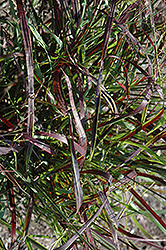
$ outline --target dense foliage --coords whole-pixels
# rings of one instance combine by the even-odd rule
[[[3,1],[2,5],[8,3],[9,9],[0,17],[1,37],[0,64],[0,217],[0,223],[8,228],[11,236],[11,243],[9,247],[0,236],[0,245],[1,249],[40,249],[76,249],[80,246],[84,249],[121,249],[140,249],[142,243],[156,249],[163,249],[160,238],[156,242],[142,221],[150,220],[162,232],[163,238],[166,233],[166,225],[161,216],[166,210],[155,211],[144,199],[143,194],[147,192],[151,196],[164,204],[164,195],[157,190],[166,184],[166,162],[165,158],[166,140],[166,115],[164,111],[165,81],[164,67],[166,63],[165,32],[166,28],[164,15],[165,5],[162,1],[146,0],[129,1],[87,0],[51,0],[47,1],[33,0],[26,1],[18,0],[12,1]],[[41,235],[33,235],[28,229],[33,216],[36,222],[43,220],[52,231],[51,244],[40,243],[47,236]],[[137,227],[138,235],[131,232],[132,227]],[[138,215],[142,218],[139,222]]]

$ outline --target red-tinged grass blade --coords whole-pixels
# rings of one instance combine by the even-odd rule
[[[53,2],[52,0],[53,6],[55,18],[54,20],[55,22],[54,27],[56,36],[57,35],[59,35],[60,29],[61,31],[62,21],[62,10],[60,8],[59,2],[57,0],[53,0]]]
[[[80,111],[80,119],[83,127],[85,130],[85,115],[84,106],[83,95],[83,91],[81,81],[80,74],[78,70],[77,72],[78,78],[78,82],[79,96]]]
[[[68,141],[66,137],[63,135],[52,133],[42,132],[38,132],[38,134],[47,136],[53,138],[57,139],[55,140],[59,140],[59,141],[68,145]],[[84,157],[86,156],[86,152],[85,151],[78,143],[74,142],[74,146],[77,151]]]
[[[101,212],[104,206],[106,201],[105,201],[95,214],[78,230],[78,235],[77,233],[70,238],[70,240],[60,247],[56,249],[58,250],[67,250],[76,240],[86,229],[87,228],[93,223],[96,218]]]
[[[143,239],[141,237],[131,233],[127,231],[123,228],[122,228],[121,224],[118,228],[118,231],[125,235],[129,237],[134,237],[139,239]]]
[[[63,97],[63,93],[61,89],[60,80],[60,71],[61,70],[57,69],[54,71],[53,78],[53,84],[55,97],[58,105],[62,112],[62,113],[66,114],[67,110],[67,107],[64,96]]]
[[[150,125],[152,124],[163,115],[164,109],[163,107],[153,118],[147,121],[141,126],[139,126],[130,133],[128,134],[124,137],[119,140],[124,141],[131,137],[137,133],[139,133],[137,132],[143,129],[144,131],[145,129],[146,128]],[[155,141],[155,138],[154,139]]]
[[[13,129],[16,127],[12,124],[5,118],[0,114],[0,119],[4,122],[2,123],[6,124],[9,129]]]
[[[107,171],[107,173],[103,171],[96,169],[89,169],[91,170],[86,170],[81,172],[82,174],[85,173],[90,173],[95,175],[99,175],[99,176],[103,177],[108,181],[109,185],[111,185],[113,178]]]
[[[128,60],[130,59],[126,59],[124,60],[130,63],[138,69],[142,74],[146,76],[149,81],[154,84],[155,83],[153,78],[150,76],[152,75],[150,75],[141,67],[134,61]]]
[[[11,218],[11,248],[14,244],[16,239],[16,206],[14,196],[14,189],[12,188],[10,188],[9,193],[10,206]],[[9,186],[11,186],[11,181],[10,184],[8,179]]]
[[[151,213],[154,217],[164,228],[165,229],[166,229],[166,225],[165,223],[154,211],[145,201],[134,189],[130,188],[129,190],[134,196],[135,198],[136,196],[137,201],[138,199],[140,203]]]
[[[124,10],[120,16],[118,20],[120,23],[125,23],[125,22],[130,16],[131,15],[133,14],[133,10],[134,12],[135,10],[141,1],[142,0],[137,0],[136,2],[129,5],[129,7]]]
[[[27,129],[27,133],[29,136],[33,136],[34,124],[34,87],[33,68],[33,64],[32,49],[32,45],[30,33],[26,18],[24,7],[22,0],[16,0],[18,14],[20,21],[22,34],[23,36],[24,45],[26,58],[26,62],[28,79],[27,93],[28,97],[28,116]]]
[[[94,238],[93,238],[90,227],[86,227],[88,228],[85,230],[86,235],[89,240],[91,245],[93,246],[94,250],[98,250],[95,244]],[[88,245],[86,245],[87,247],[88,250]]]
[[[124,74],[126,78],[126,85],[127,99],[127,103],[130,97],[130,91],[129,80],[128,71],[126,66],[124,66],[124,68],[125,74]]]
[[[115,214],[112,208],[111,207],[109,202],[107,198],[103,192],[101,191],[98,192],[100,198],[103,204],[104,203],[105,203],[104,207],[108,215],[109,219],[113,221],[116,227],[118,228],[119,224]]]
[[[95,150],[97,135],[98,120],[99,116],[100,101],[101,97],[100,95],[101,81],[103,69],[103,65],[104,61],[102,59],[101,62],[99,76],[97,83],[96,91],[95,102],[95,115],[93,121],[92,131],[91,148],[91,154],[89,159],[91,160],[93,156]]]
[[[99,75],[97,83],[95,99],[95,115],[93,121],[92,133],[91,146],[91,150],[90,161],[92,158],[95,150],[97,135],[97,131],[99,114],[100,102],[101,97],[100,94],[101,89],[102,75],[103,71],[104,61],[106,54],[108,46],[110,36],[111,32],[113,17],[115,9],[116,1],[117,0],[112,0],[110,8],[107,19],[104,36],[103,41],[102,53],[102,57],[100,67]]]
[[[138,48],[137,52],[139,52],[142,48],[141,44],[137,41],[137,40],[130,32],[125,26],[120,23],[114,18],[113,19],[114,23],[120,28],[121,28],[121,29],[128,38],[130,38],[133,43],[137,46],[138,46]]]
[[[12,174],[9,173],[9,170],[5,169],[5,168],[0,162],[0,169],[2,172],[6,177],[9,181],[10,181],[23,192],[29,197],[31,196],[26,192],[24,190],[20,185],[15,179]]]
[[[75,151],[73,135],[73,133],[72,120],[70,114],[68,114],[69,116],[69,122],[70,138],[71,152],[72,158],[73,172],[73,176],[74,188],[76,200],[77,211],[77,213],[80,208],[83,200],[83,193],[80,182],[80,175],[78,165],[77,159]]]
[[[154,51],[155,49],[156,51],[155,46],[152,40],[146,32],[146,30],[145,32],[142,28],[142,30],[150,42],[154,49]]]
[[[127,237],[124,238],[129,239],[132,241],[133,240],[141,242],[147,245],[149,245],[153,247],[156,247],[156,249],[163,250],[163,247],[158,246],[160,245],[150,243],[151,240],[152,242],[155,240],[147,239],[146,239],[131,233],[127,231],[121,227],[120,228],[119,226],[118,231],[127,236]],[[121,236],[118,237],[121,238]]]
[[[24,226],[25,238],[28,233],[29,225],[31,220],[31,216],[33,211],[34,198],[32,197],[31,196],[29,203],[28,209],[26,214]]]
[[[112,0],[111,3],[110,9],[108,14],[107,19],[104,35],[103,42],[102,55],[102,59],[103,61],[106,55],[107,50],[110,37],[112,26],[113,18],[116,4],[116,0]]]
[[[107,237],[106,237],[96,230],[92,229],[93,233],[96,239],[97,238],[98,238],[100,243],[104,246],[107,245],[105,246],[110,246],[111,248],[116,249],[116,246],[112,240]]]
[[[22,137],[32,144],[38,147],[44,151],[45,151],[51,154],[55,155],[56,152],[55,149],[54,149],[48,145],[42,142],[37,140],[30,136],[24,133]]]
[[[76,126],[76,129],[79,135],[79,142],[81,146],[85,151],[86,153],[87,147],[87,140],[86,136],[85,131],[80,120],[80,118],[76,109],[76,108],[73,96],[72,90],[72,86],[68,76],[67,76],[63,70],[62,71],[65,77],[67,83],[69,95],[71,107],[73,114]]]

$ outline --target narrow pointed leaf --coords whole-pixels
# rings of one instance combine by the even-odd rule
[[[165,166],[166,166],[166,162],[162,159],[154,152],[153,153],[153,149],[152,151],[149,147],[142,145],[140,145],[134,142],[130,141],[126,141],[122,143],[127,144],[135,146],[140,148],[146,152],[148,152],[151,156],[152,157],[161,164]]]
[[[76,240],[79,236],[80,235],[85,231],[85,229],[91,225],[99,214],[100,214],[104,206],[106,201],[105,201],[95,214],[78,230],[78,235],[77,233],[71,237],[69,241],[60,247],[55,249],[60,250],[67,250]]]
[[[140,202],[154,217],[164,228],[165,229],[166,229],[166,225],[165,223],[155,212],[145,201],[134,189],[130,188],[130,191]]]
[[[61,110],[64,114],[66,114],[67,108],[67,107],[63,93],[61,89],[60,75],[60,71],[59,69],[55,69],[53,76],[53,84],[55,97],[58,105]]]
[[[33,64],[32,49],[32,45],[30,33],[25,13],[24,6],[22,0],[16,0],[17,6],[18,15],[20,20],[22,34],[23,36],[24,45],[26,58],[26,62],[28,79],[27,93],[28,97],[28,117],[27,132],[29,136],[32,136],[33,135],[34,123],[34,87],[33,68]]]
[[[46,136],[54,138],[58,140],[63,143],[67,144],[68,146],[68,141],[66,137],[63,135],[52,133],[42,132],[38,132],[38,134],[42,135],[46,135]],[[84,149],[77,143],[74,141],[74,146],[77,151],[84,157],[85,157],[86,153]]]
[[[24,226],[25,236],[28,234],[29,225],[30,223],[33,210],[33,207],[34,201],[33,197],[31,197],[29,203],[29,204],[26,215],[25,220]]]
[[[9,127],[7,128],[13,129],[16,127],[5,118],[0,114],[0,119]]]
[[[103,62],[104,64],[103,59],[101,62],[99,76],[97,83],[95,99],[95,115],[93,121],[92,133],[91,146],[91,150],[90,161],[92,158],[95,150],[97,135],[98,120],[99,116],[100,100],[101,96],[100,95],[100,91],[102,78],[103,68]]]
[[[112,0],[111,3],[111,4],[107,18],[107,22],[106,24],[104,36],[103,41],[102,55],[102,59],[104,59],[106,55],[107,50],[110,37],[112,25],[114,13],[116,4],[116,0]]]
[[[83,193],[80,182],[80,175],[78,165],[77,159],[75,151],[73,136],[72,120],[70,115],[69,113],[69,118],[70,124],[69,122],[70,136],[71,151],[72,159],[73,171],[73,175],[74,189],[76,198],[77,212],[80,208],[83,200]]]
[[[9,191],[10,204],[11,218],[11,248],[14,244],[16,239],[16,208],[15,199],[14,190],[12,187]]]
[[[115,214],[112,208],[111,207],[111,206],[107,198],[103,192],[101,191],[99,191],[99,195],[102,202],[103,203],[105,203],[104,207],[107,213],[109,218],[113,221],[116,227],[118,228],[119,224]]]
[[[29,197],[31,196],[26,192],[24,190],[21,186],[15,179],[12,174],[10,174],[9,170],[7,170],[0,162],[0,169],[4,175],[5,175],[8,180],[9,180],[23,192]]]
[[[86,136],[85,131],[80,120],[80,118],[76,109],[76,108],[73,96],[72,90],[72,86],[68,76],[67,76],[63,70],[62,71],[65,77],[67,83],[69,94],[70,101],[71,107],[75,121],[76,125],[76,128],[79,135],[80,144],[83,148],[85,151],[86,153],[87,145],[87,140]]]
[[[106,172],[96,169],[89,169],[91,170],[82,171],[83,174],[84,172],[87,173],[91,173],[95,175],[98,175],[103,177],[108,181],[109,185],[111,185],[113,178],[108,172]]]
[[[40,243],[35,240],[29,236],[27,236],[27,240],[31,242],[33,245],[37,247],[37,249],[44,250],[48,250],[48,248],[47,248]]]
[[[95,238],[98,238],[100,243],[104,246],[105,246],[108,248],[106,249],[110,249],[107,247],[110,247],[116,250],[117,249],[115,245],[112,240],[107,237],[103,235],[99,232],[96,230],[92,229],[93,235],[94,233]]]
[[[26,134],[22,134],[24,135],[22,137],[34,145],[38,147],[44,151],[45,151],[51,154],[55,155],[55,149],[54,149],[48,145],[42,142],[37,140],[30,136]]]

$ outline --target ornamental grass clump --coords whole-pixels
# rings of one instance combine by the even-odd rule
[[[61,250],[72,249],[118,249],[164,249],[166,230],[165,209],[166,161],[165,157],[166,141],[166,116],[164,108],[165,96],[165,65],[166,61],[165,32],[165,5],[160,0],[112,1],[65,0],[37,1],[8,0],[1,3],[2,7],[8,4],[6,10],[2,8],[2,15],[0,19],[1,46],[0,51],[0,205],[0,225],[9,230],[10,244],[0,234],[0,249],[57,249]],[[45,222],[51,233],[46,236],[39,230],[39,234],[34,234],[30,227],[31,222],[38,227],[39,220]],[[156,229],[155,233],[148,228],[149,223]],[[154,206],[157,200],[158,207]]]

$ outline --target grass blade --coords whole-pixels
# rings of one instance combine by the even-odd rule
[[[11,216],[11,247],[13,247],[16,239],[16,207],[15,200],[14,189],[11,187],[9,191],[10,206]],[[8,186],[10,187],[12,185],[10,181],[10,184],[8,180]]]
[[[63,70],[62,71],[65,77],[67,83],[69,94],[70,101],[71,107],[73,114],[76,125],[76,129],[79,135],[80,144],[83,148],[85,151],[86,153],[87,145],[87,140],[84,128],[83,127],[78,114],[76,108],[73,96],[71,83],[68,76],[67,76]]]
[[[33,68],[33,64],[32,49],[32,45],[30,33],[26,18],[24,7],[22,0],[16,0],[18,13],[19,19],[20,19],[21,29],[23,37],[25,52],[26,57],[26,61],[28,80],[27,92],[28,100],[28,116],[27,133],[29,136],[33,136],[34,124],[34,87]]]
[[[54,149],[48,145],[42,142],[37,140],[30,136],[26,134],[23,134],[23,138],[25,139],[32,144],[38,147],[44,151],[49,152],[47,153],[55,155],[55,149]]]
[[[60,247],[56,249],[58,250],[67,250],[79,236],[80,235],[84,232],[87,227],[89,227],[96,218],[101,212],[104,206],[106,201],[105,201],[98,210],[84,225],[78,230],[78,235],[77,233],[70,238],[70,240]]]
[[[83,193],[80,182],[80,175],[78,165],[77,159],[75,151],[73,136],[72,122],[70,114],[69,113],[69,117],[70,125],[69,123],[70,135],[71,152],[72,157],[73,173],[73,178],[75,194],[76,198],[77,211],[77,213],[80,208],[82,203],[83,197]]]
[[[58,140],[63,143],[67,144],[68,146],[68,141],[66,137],[63,135],[52,133],[42,132],[38,132],[38,134],[43,135],[45,135],[49,137],[54,138]],[[84,157],[86,156],[86,152],[85,151],[79,144],[74,141],[74,146],[77,151]]]
[[[164,221],[155,213],[153,209],[150,208],[150,207],[140,195],[132,188],[130,188],[130,192],[135,196],[146,209],[152,214],[155,218],[164,228],[165,229],[166,229],[166,225]]]

